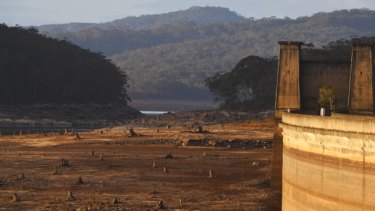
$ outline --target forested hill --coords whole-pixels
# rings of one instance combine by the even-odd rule
[[[334,11],[330,13],[318,13],[308,17],[302,17],[294,19],[286,18],[276,18],[248,19],[233,23],[223,23],[203,24],[191,22],[187,23],[176,22],[147,30],[130,29],[126,30],[98,28],[89,28],[76,32],[55,34],[56,37],[67,39],[81,46],[98,52],[102,52],[111,59],[124,71],[129,75],[130,93],[134,98],[158,96],[165,98],[174,98],[178,97],[188,99],[192,97],[207,97],[203,95],[191,93],[203,93],[208,90],[204,87],[204,80],[218,72],[230,71],[240,59],[252,55],[256,55],[264,57],[272,57],[277,55],[277,40],[298,40],[307,43],[312,43],[316,46],[321,46],[332,41],[349,38],[353,36],[373,36],[375,32],[375,11],[364,9]]]
[[[226,8],[218,7],[199,7],[195,6],[185,10],[184,10],[162,14],[150,15],[144,15],[137,17],[128,17],[104,23],[79,23],[57,24],[43,25],[39,27],[39,30],[48,33],[55,34],[65,32],[77,32],[81,30],[93,27],[104,30],[114,30],[114,29],[123,31],[130,30],[145,30],[157,28],[161,26],[179,23],[194,23],[201,24],[224,23],[235,23],[243,21],[245,18]]]
[[[67,104],[74,103],[78,104],[91,103],[103,104],[112,103],[119,103],[126,104],[127,100],[127,93],[125,88],[127,84],[127,79],[125,74],[119,71],[117,67],[109,61],[102,55],[88,51],[66,41],[47,38],[39,34],[35,28],[25,29],[18,27],[10,27],[0,24],[0,103],[2,105],[16,104],[19,105],[48,103],[46,104]]]

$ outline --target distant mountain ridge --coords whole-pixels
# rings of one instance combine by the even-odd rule
[[[267,57],[277,56],[278,40],[298,40],[308,43],[312,43],[318,47],[332,41],[349,38],[353,36],[375,36],[375,11],[364,9],[353,9],[351,10],[341,10],[328,13],[323,12],[315,14],[309,17],[302,17],[294,19],[286,18],[278,18],[246,19],[236,22],[203,24],[190,22],[173,22],[150,29],[134,30],[105,29],[96,27],[87,28],[77,32],[58,33],[52,36],[62,39],[66,39],[85,48],[98,52],[102,52],[124,71],[128,74],[130,87],[129,92],[134,99],[140,97],[181,98],[185,99],[196,98],[207,98],[207,90],[204,86],[204,80],[217,73],[231,70],[240,59],[252,55]]]
[[[41,32],[55,34],[55,33],[76,32],[94,27],[103,30],[120,30],[124,31],[129,30],[145,30],[157,28],[161,26],[179,23],[194,23],[199,24],[228,23],[238,23],[244,20],[245,18],[232,11],[227,8],[217,7],[202,7],[194,6],[186,10],[182,10],[163,14],[149,15],[144,15],[137,17],[128,17],[104,23],[79,23],[57,24],[44,25],[37,27]]]

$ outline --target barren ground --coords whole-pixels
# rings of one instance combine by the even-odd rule
[[[161,199],[167,209],[197,210],[277,210],[280,206],[280,195],[269,188],[271,166],[271,143],[273,125],[271,121],[262,122],[251,120],[233,123],[203,125],[204,133],[197,133],[191,128],[175,125],[170,128],[133,125],[138,136],[129,138],[125,131],[126,126],[79,134],[80,140],[71,134],[36,134],[0,137],[0,210],[141,210],[154,209]],[[13,193],[19,196],[20,202],[11,202]],[[61,159],[68,159],[70,166],[61,166]],[[68,190],[73,193],[74,199],[67,200]],[[165,155],[170,152],[174,157],[166,160]],[[208,178],[209,170],[213,170],[214,178]],[[77,184],[79,176],[83,179],[83,184]],[[120,203],[111,204],[116,197]],[[165,165],[170,173],[164,172]],[[53,174],[56,166],[58,174]],[[197,144],[200,140],[205,144]],[[103,160],[99,159],[103,153]]]

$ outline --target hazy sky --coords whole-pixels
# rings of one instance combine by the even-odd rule
[[[215,6],[226,7],[246,17],[253,17],[257,18],[274,16],[279,17],[288,16],[294,18],[300,16],[312,15],[314,13],[322,11],[331,11],[340,9],[363,8],[375,9],[375,0],[199,0],[103,0],[0,0],[0,22],[10,25],[18,24],[23,26],[56,23],[79,22],[104,22],[129,16],[138,16],[144,14],[156,14],[179,10],[188,8],[192,6]]]

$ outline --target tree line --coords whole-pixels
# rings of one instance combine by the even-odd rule
[[[0,24],[0,104],[14,104],[53,103],[59,104],[68,103],[121,103],[126,104],[128,100],[127,87],[127,75],[104,56],[98,53],[94,53],[79,47],[67,41],[48,38],[39,34],[35,28],[8,27],[6,24]]]

